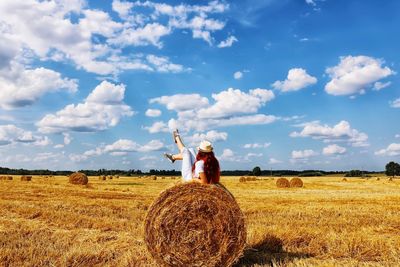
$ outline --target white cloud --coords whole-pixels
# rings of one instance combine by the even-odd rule
[[[376,155],[385,156],[396,156],[400,155],[400,143],[393,143],[389,145],[388,146],[386,149],[382,149],[378,151],[375,152]]]
[[[147,109],[145,113],[146,116],[151,117],[158,117],[162,114],[161,110],[157,109]]]
[[[310,5],[315,6],[316,4],[314,0],[305,0],[306,3]]]
[[[378,88],[375,82],[379,80],[394,74],[394,72],[388,67],[383,67],[384,62],[383,60],[365,56],[348,56],[340,58],[340,63],[336,66],[327,68],[326,73],[330,76],[331,80],[325,85],[325,91],[329,94],[337,96],[340,95],[345,95],[362,94],[375,83],[375,88]]]
[[[163,61],[161,65],[154,64],[154,58],[147,58],[147,54],[133,54],[128,57],[122,56],[122,48],[128,46],[148,46],[163,47],[162,38],[173,33],[174,29],[192,29],[194,38],[201,38],[211,44],[213,40],[211,33],[224,28],[225,22],[208,17],[215,14],[224,12],[228,6],[217,2],[202,6],[194,5],[182,5],[172,6],[150,2],[136,3],[114,0],[112,4],[113,10],[118,13],[121,21],[115,21],[107,12],[97,9],[90,9],[85,0],[51,0],[47,1],[31,0],[16,0],[14,1],[1,1],[0,6],[0,63],[0,68],[9,67],[11,61],[21,57],[26,59],[24,52],[29,51],[29,59],[49,60],[58,62],[73,63],[77,68],[101,75],[116,75],[125,70],[140,70],[178,73],[187,70],[183,66],[169,62],[168,58],[161,56],[155,56]],[[148,10],[136,10],[138,6],[151,8],[150,15]],[[171,9],[171,13],[163,12],[163,10]]]
[[[149,103],[157,103],[165,105],[168,110],[181,111],[194,109],[206,106],[209,104],[208,99],[198,94],[176,94],[178,95],[168,96],[163,96],[156,98],[150,99]]]
[[[296,150],[292,151],[291,155],[292,159],[297,160],[305,160],[311,157],[317,156],[318,154],[318,153],[310,149],[305,149],[307,150]]]
[[[235,72],[233,76],[234,78],[234,79],[238,80],[242,78],[243,77],[243,73],[240,71],[236,71],[238,72]]]
[[[91,92],[84,102],[76,105],[72,104],[68,105],[63,109],[53,114],[49,114],[42,118],[37,124],[41,132],[47,133],[66,132],[71,131],[84,132],[101,131],[117,125],[122,117],[127,116],[132,116],[134,113],[130,107],[126,105],[123,101],[125,89],[125,84],[115,85],[106,81],[103,81]]]
[[[382,82],[375,82],[373,87],[373,91],[374,90],[378,91],[383,89],[391,85],[391,82],[389,81],[384,83]]]
[[[225,40],[220,42],[217,46],[219,48],[223,48],[230,47],[234,44],[233,43],[238,41],[236,37],[234,36],[230,36]]]
[[[368,146],[368,135],[357,130],[351,128],[349,122],[342,120],[337,124],[332,127],[326,125],[321,125],[318,121],[310,122],[306,123],[300,126],[304,127],[301,132],[293,132],[289,135],[292,137],[310,137],[314,139],[318,139],[323,140],[326,142],[345,141],[355,147],[359,147]]]
[[[283,92],[297,91],[306,87],[314,84],[317,83],[317,79],[314,77],[307,74],[306,70],[305,70],[301,68],[294,68],[289,70],[287,77],[287,79],[283,81],[277,81],[272,84],[272,86],[276,89],[280,90]]]
[[[224,149],[222,154],[218,157],[220,161],[232,161],[236,162],[240,161],[239,159],[231,149]]]
[[[205,131],[219,127],[245,125],[249,125],[268,124],[273,122],[279,118],[271,115],[259,114],[254,114],[263,106],[274,98],[273,91],[259,88],[251,90],[247,93],[236,89],[230,88],[217,94],[211,94],[215,101],[211,106],[208,99],[198,94],[180,94],[169,96],[164,96],[151,99],[149,103],[158,103],[166,106],[167,109],[174,110],[177,114],[177,118],[173,118],[168,121],[168,126],[170,130],[178,128],[187,131],[193,130],[200,131]],[[243,113],[248,115],[238,115]]]
[[[211,142],[226,141],[228,137],[228,133],[224,132],[220,132],[213,130],[212,130],[205,133],[196,133],[192,136],[188,138],[188,141],[193,145],[198,145],[201,141],[206,140],[210,141]]]
[[[52,70],[41,67],[34,69],[26,69],[21,65],[14,62],[11,65],[10,69],[0,70],[0,107],[7,109],[9,109],[26,106],[33,104],[41,97],[45,94],[48,93],[64,90],[68,92],[73,93],[77,91],[77,80],[74,79],[62,78],[61,74]]]
[[[112,9],[116,12],[117,12],[119,16],[123,19],[128,19],[130,14],[130,10],[134,5],[133,3],[124,1],[122,2],[118,0],[113,0],[112,5]]]
[[[323,148],[323,152],[321,152],[325,155],[331,155],[344,154],[346,152],[346,148],[340,146],[335,144],[331,144],[326,147]]]
[[[177,73],[185,71],[190,71],[190,69],[185,69],[182,65],[171,63],[169,62],[169,58],[167,57],[161,57],[153,55],[148,55],[146,58],[149,63],[152,64],[157,71],[163,73]]]
[[[8,145],[16,143],[25,144],[29,144],[39,146],[46,146],[50,144],[52,144],[51,143],[50,139],[46,136],[39,136],[35,135],[30,131],[25,131],[25,130],[15,126],[16,125],[8,124],[6,125],[0,125],[0,146]]]
[[[270,143],[252,143],[248,144],[245,144],[243,147],[248,149],[253,148],[267,148],[272,144]]]
[[[238,89],[230,88],[217,94],[212,94],[212,98],[216,101],[214,104],[208,107],[200,109],[198,112],[199,118],[220,118],[242,113],[255,113],[260,107],[264,106],[268,102],[275,98],[273,91],[269,90],[257,88],[249,91],[249,93],[245,93]]]
[[[283,162],[279,160],[274,158],[270,158],[268,162],[270,164],[279,164]]]
[[[168,132],[169,132],[169,128],[167,124],[165,122],[160,121],[153,123],[151,126],[147,126],[143,128],[148,131],[150,133]]]
[[[394,101],[390,102],[390,106],[393,108],[400,108],[400,98],[395,99]]]
[[[115,142],[111,144],[99,147],[98,148],[86,151],[82,154],[70,154],[69,156],[72,161],[78,162],[87,160],[91,157],[107,154],[114,156],[123,156],[129,153],[134,152],[141,152],[145,153],[153,151],[158,151],[164,148],[164,144],[159,140],[153,140],[143,145],[141,145],[131,140],[125,139],[120,139]]]
[[[65,145],[69,145],[73,139],[70,135],[69,133],[63,133],[64,139],[63,138],[64,144]]]
[[[400,138],[400,134],[397,134],[396,133],[395,138]]]

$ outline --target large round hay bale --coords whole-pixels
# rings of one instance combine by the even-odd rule
[[[84,173],[76,172],[74,173],[72,173],[69,177],[69,183],[74,184],[86,185],[88,183],[88,179],[86,175]]]
[[[157,180],[157,176],[156,175],[152,175],[151,174],[150,179],[155,180]]]
[[[277,178],[276,185],[279,188],[286,188],[290,187],[290,183],[288,179],[284,178],[279,178],[278,180]]]
[[[347,180],[347,178],[343,178],[342,181],[346,182]]]
[[[233,196],[221,186],[213,185],[207,185],[194,182],[176,185],[162,192],[149,208],[145,222],[145,241],[148,249],[159,266],[231,266],[242,254],[246,239],[246,231],[243,214]]]
[[[21,181],[31,181],[32,180],[32,176],[24,175],[22,176],[21,177]]]
[[[294,177],[296,178],[292,178],[290,181],[290,187],[303,187],[303,182],[300,178]]]
[[[246,177],[243,176],[239,178],[239,182],[246,182]]]

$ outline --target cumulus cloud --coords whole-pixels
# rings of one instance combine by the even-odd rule
[[[46,146],[50,144],[52,144],[51,143],[50,139],[46,136],[42,136],[34,135],[31,131],[27,131],[16,126],[11,124],[6,124],[8,125],[0,125],[0,146],[8,145],[17,143],[24,144],[29,144],[39,146]]]
[[[296,150],[292,151],[291,156],[292,159],[295,160],[306,160],[311,157],[317,156],[318,154],[318,153],[310,149],[305,149],[307,150]]]
[[[236,154],[230,149],[224,149],[222,154],[218,157],[220,161],[235,161],[237,162],[241,160],[236,156]]]
[[[151,104],[153,103],[157,103],[167,106],[165,107],[169,110],[181,111],[194,109],[199,108],[206,106],[208,106],[209,103],[207,98],[202,96],[198,94],[175,94],[177,95],[167,96],[163,96],[156,98],[150,99],[149,103]]]
[[[243,73],[240,71],[236,71],[233,76],[235,78],[233,79],[239,80],[243,77]]]
[[[101,75],[116,75],[125,70],[137,70],[167,72],[180,72],[188,70],[181,65],[171,63],[167,57],[142,54],[133,54],[128,57],[122,55],[122,47],[153,46],[161,48],[163,44],[161,39],[173,33],[175,29],[193,30],[193,38],[200,38],[212,44],[213,40],[212,33],[224,28],[225,22],[209,17],[224,12],[229,6],[218,2],[211,2],[207,5],[170,5],[149,2],[132,2],[113,0],[112,9],[119,14],[120,20],[116,22],[108,12],[97,9],[90,9],[84,0],[52,0],[48,1],[30,0],[16,0],[11,2],[7,1],[0,2],[0,22],[2,26],[0,30],[0,68],[9,67],[11,61],[19,57],[25,57],[22,51],[29,51],[30,57],[60,62],[73,63],[77,68]]]
[[[77,91],[78,84],[77,80],[73,79],[63,78],[61,74],[55,71],[41,67],[33,69],[26,69],[20,64],[14,62],[10,64],[10,69],[0,70],[0,107],[6,109],[11,109],[30,105],[36,102],[39,98],[48,93],[60,91],[66,91],[72,93]]]
[[[383,84],[376,84],[377,81],[394,74],[395,72],[388,67],[383,66],[384,62],[383,60],[365,56],[348,56],[340,58],[340,63],[336,66],[327,68],[326,72],[331,79],[325,86],[325,91],[329,94],[337,96],[340,95],[346,95],[363,94],[369,88],[373,86],[376,90],[380,87],[381,90]]]
[[[272,144],[270,143],[248,143],[250,144],[245,144],[243,147],[248,149],[253,148],[267,148]]]
[[[187,131],[193,130],[200,131],[206,131],[218,127],[244,125],[249,125],[268,124],[273,122],[279,118],[272,115],[258,114],[254,114],[263,106],[274,98],[273,91],[259,88],[251,90],[247,93],[237,89],[230,88],[217,94],[211,94],[214,101],[211,105],[209,99],[198,94],[180,94],[169,96],[164,96],[151,99],[149,104],[156,103],[165,105],[167,109],[177,112],[177,118],[173,118],[168,121],[168,127],[172,130],[178,128]]]
[[[352,129],[350,123],[346,121],[342,120],[337,124],[332,127],[326,125],[321,125],[319,121],[306,123],[300,126],[304,127],[301,132],[293,132],[289,135],[292,137],[310,137],[314,139],[318,139],[327,142],[344,141],[350,144],[355,147],[361,147],[368,146],[368,135],[355,129]]]
[[[253,113],[257,112],[257,110],[275,97],[273,92],[269,90],[257,88],[249,91],[249,93],[245,93],[238,89],[230,88],[217,94],[212,94],[212,98],[216,101],[214,104],[208,107],[200,109],[198,112],[199,118],[220,118],[242,113]]]
[[[125,89],[125,85],[122,84],[116,85],[106,81],[103,81],[91,92],[84,102],[76,105],[72,104],[68,105],[63,109],[53,114],[48,114],[37,123],[40,131],[46,133],[61,133],[70,131],[85,132],[101,131],[117,125],[122,117],[128,116],[132,116],[134,113],[130,107],[126,105],[123,101]]]
[[[346,148],[340,146],[336,144],[331,144],[333,145],[329,145],[323,148],[323,152],[321,152],[325,155],[331,155],[344,154],[346,152]]]
[[[283,92],[297,91],[304,88],[314,84],[317,83],[317,79],[314,77],[307,74],[306,70],[301,68],[294,68],[289,70],[286,80],[282,81],[277,81],[272,84],[272,86],[276,89],[280,90]]]
[[[147,109],[145,113],[146,116],[151,117],[158,117],[162,114],[161,110],[157,109]]]
[[[151,126],[147,126],[143,128],[148,131],[150,133],[168,132],[170,131],[168,126],[165,122],[161,121],[157,121],[159,122],[154,122]]]
[[[198,145],[201,141],[206,140],[210,141],[211,142],[226,141],[228,137],[228,133],[224,132],[220,132],[213,130],[212,130],[205,133],[196,133],[192,136],[188,137],[188,141],[192,144],[190,145]]]
[[[396,100],[390,102],[390,106],[393,108],[400,108],[400,98],[399,98],[395,99]]]
[[[389,145],[388,146],[387,148],[376,151],[375,154],[381,156],[396,156],[400,155],[400,143],[393,143]]]
[[[277,164],[284,163],[282,161],[274,158],[270,158],[268,162],[270,164]]]
[[[102,146],[95,149],[90,150],[86,151],[82,154],[70,154],[69,157],[72,161],[79,162],[87,160],[91,157],[99,156],[101,155],[108,154],[114,156],[122,156],[132,152],[141,152],[145,153],[153,151],[159,151],[164,148],[164,144],[159,140],[152,140],[147,143],[143,145],[137,143],[131,140],[127,139],[120,139],[115,142],[111,144]]]
[[[230,47],[234,44],[233,43],[238,41],[236,37],[234,36],[230,36],[225,40],[220,42],[217,46],[219,48],[223,48]]]

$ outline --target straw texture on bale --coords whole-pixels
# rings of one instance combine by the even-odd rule
[[[303,181],[299,178],[295,178],[297,177],[293,178],[290,181],[290,187],[303,187]]]
[[[288,180],[285,178],[279,178],[278,180],[277,178],[276,185],[279,188],[286,188],[290,187],[290,183],[289,180]]]
[[[69,177],[69,183],[74,184],[86,185],[88,183],[88,179],[86,175],[84,173],[76,172],[74,173],[72,173]]]
[[[21,175],[21,181],[31,181],[32,180],[32,176],[23,175],[22,177]]]
[[[176,185],[162,192],[150,207],[145,220],[145,241],[148,249],[159,266],[231,266],[242,254],[246,239],[246,231],[243,214],[234,198],[222,185],[206,185],[193,182]]]

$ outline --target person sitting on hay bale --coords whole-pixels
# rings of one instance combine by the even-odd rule
[[[211,142],[205,140],[201,142],[197,150],[197,156],[193,148],[187,148],[183,143],[178,130],[173,131],[173,138],[180,152],[181,153],[176,154],[172,154],[164,153],[164,156],[173,163],[177,160],[182,160],[182,166],[181,170],[182,176],[183,181],[188,182],[193,180],[199,182],[203,184],[218,184],[220,179],[220,170],[219,163],[215,156],[213,152],[213,148]]]

